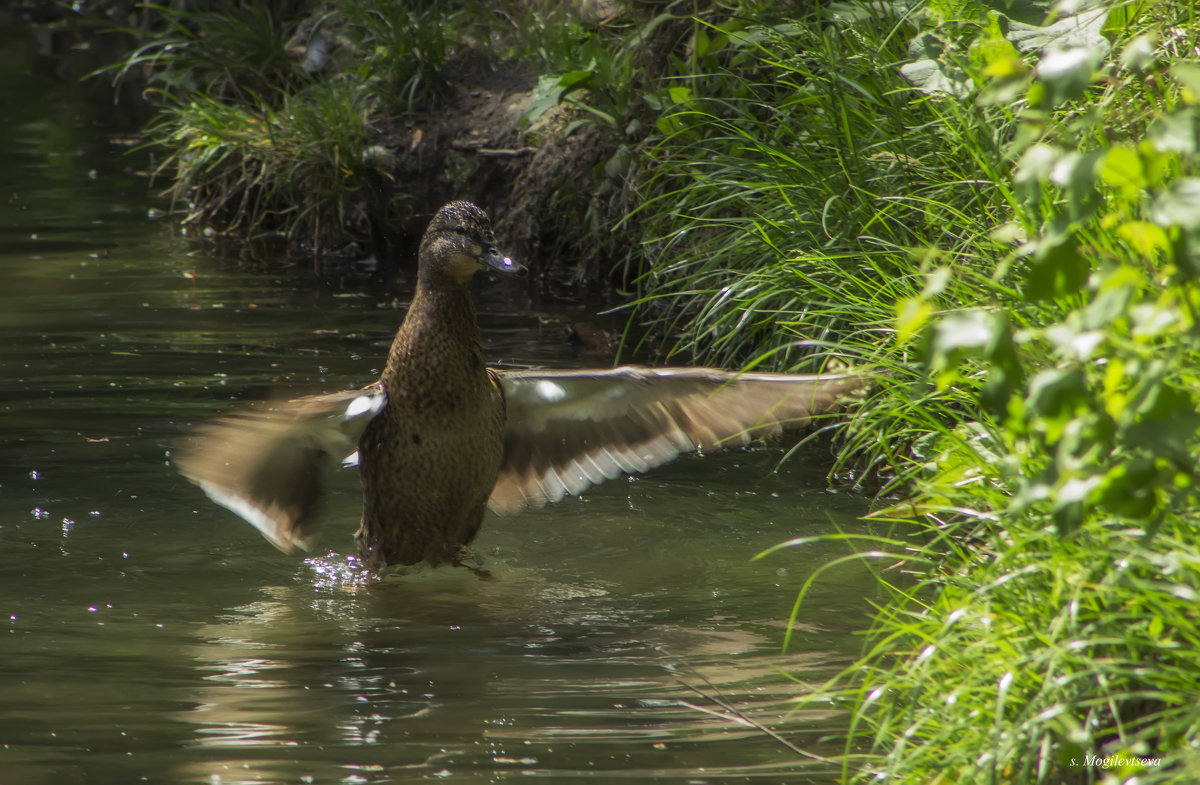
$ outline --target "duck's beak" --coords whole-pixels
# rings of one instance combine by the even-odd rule
[[[494,270],[504,273],[512,273],[523,274],[526,272],[526,268],[509,257],[505,256],[495,247],[489,247],[483,256],[482,261],[486,266]]]

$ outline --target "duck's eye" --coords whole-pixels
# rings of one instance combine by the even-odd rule
[[[455,226],[451,231],[455,233],[464,236],[470,235],[467,228],[463,226]]]

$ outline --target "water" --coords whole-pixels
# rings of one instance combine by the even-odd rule
[[[551,782],[832,783],[837,764],[804,758],[726,709],[773,728],[790,743],[822,756],[839,754],[846,716],[829,707],[788,712],[801,687],[779,673],[818,683],[855,651],[874,581],[855,567],[831,571],[809,596],[789,652],[780,649],[794,595],[809,573],[845,551],[819,545],[751,562],[752,555],[789,537],[859,528],[864,499],[825,492],[823,455],[802,456],[775,473],[779,450],[684,459],[637,480],[611,482],[578,499],[510,518],[489,517],[477,545],[497,580],[485,583],[462,570],[441,569],[364,589],[343,579],[358,513],[355,478],[342,475],[326,504],[321,548],[309,559],[277,553],[253,529],[208,501],[169,468],[170,447],[183,430],[242,399],[354,387],[375,377],[407,296],[402,285],[385,292],[365,278],[320,282],[283,268],[242,267],[179,237],[177,228],[148,216],[159,203],[138,171],[148,164],[90,118],[105,113],[69,83],[28,69],[32,49],[6,42],[0,157],[6,207],[0,214],[0,646],[0,783],[293,783],[496,782],[527,776]],[[584,365],[564,342],[558,325],[588,312],[588,306],[551,307],[512,285],[479,292],[489,356],[508,364]]]

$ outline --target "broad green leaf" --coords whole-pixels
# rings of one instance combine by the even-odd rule
[[[1085,330],[1098,330],[1125,316],[1133,297],[1135,284],[1141,278],[1135,269],[1123,266],[1111,272],[1105,276],[1095,297],[1082,312],[1082,323]]]
[[[558,105],[563,94],[561,87],[561,77],[557,75],[541,75],[533,91],[534,99],[522,114],[521,125],[526,126],[533,124],[548,110]]]
[[[1015,47],[1005,36],[993,15],[985,33],[970,46],[969,53],[971,65],[987,79],[994,80],[1006,80],[1025,74],[1028,70],[1020,54]]]
[[[1141,303],[1130,308],[1130,316],[1134,326],[1133,332],[1135,337],[1146,338],[1153,338],[1172,328],[1180,326],[1182,322],[1182,316],[1178,310],[1158,303]]]
[[[1104,335],[1102,331],[1093,329],[1081,329],[1077,326],[1060,323],[1046,329],[1046,337],[1050,342],[1063,356],[1073,360],[1082,361],[1090,360],[1099,346],[1103,343]]]
[[[691,88],[680,86],[673,86],[668,88],[668,96],[673,104],[685,103],[693,98],[693,92]]]
[[[924,59],[900,66],[900,73],[920,92],[927,94],[945,93],[958,98],[964,98],[971,93],[971,83],[966,74],[957,68],[947,68],[937,61],[929,59]]]
[[[590,68],[585,70],[577,70],[568,72],[561,75],[558,80],[558,86],[564,94],[572,90],[584,87],[596,74],[594,68]]]
[[[1171,189],[1156,200],[1151,216],[1153,221],[1163,227],[1179,226],[1185,229],[1193,229],[1200,228],[1200,178],[1183,178],[1176,182]]]
[[[1120,60],[1123,68],[1141,72],[1149,70],[1155,63],[1155,53],[1157,45],[1157,37],[1150,33],[1146,33],[1135,38],[1127,44],[1121,53]]]
[[[995,316],[987,311],[980,309],[969,309],[950,313],[938,322],[935,328],[933,348],[935,352],[946,355],[962,350],[977,352],[981,351],[993,341],[996,324]]]
[[[1099,475],[1091,475],[1084,477],[1077,477],[1066,480],[1058,489],[1054,495],[1057,502],[1065,504],[1081,503],[1085,501],[1092,491],[1100,485],[1103,478]]]
[[[1144,221],[1131,221],[1119,225],[1116,229],[1117,236],[1128,245],[1136,253],[1148,261],[1159,258],[1166,253],[1169,247],[1169,239],[1166,232],[1158,225]]]
[[[1023,186],[1040,186],[1041,183],[1049,181],[1051,173],[1058,162],[1064,155],[1065,151],[1059,148],[1039,143],[1031,146],[1022,156],[1017,164],[1016,170],[1013,176],[1014,181]]]
[[[1104,58],[1105,49],[1097,46],[1077,46],[1069,48],[1053,49],[1047,52],[1035,69],[1035,74],[1046,90],[1046,98],[1052,106],[1079,97],[1095,78],[1097,69]]]
[[[960,98],[966,97],[973,87],[969,77],[962,69],[945,62],[945,53],[950,47],[945,41],[930,32],[915,37],[909,44],[909,56],[913,61],[900,67],[900,72],[918,91],[928,94],[944,93]]]
[[[1061,19],[1048,26],[1034,26],[1015,21],[1010,22],[1008,37],[1020,51],[1027,53],[1039,52],[1053,49],[1090,48],[1098,50],[1102,58],[1109,50],[1109,43],[1101,33],[1109,11],[1105,6],[1089,10],[1079,14]]]
[[[1180,411],[1176,417],[1170,420],[1156,418],[1139,421],[1126,429],[1126,438],[1129,443],[1168,460],[1178,469],[1185,472],[1194,471],[1195,460],[1191,448],[1200,419],[1200,415],[1194,412]]]
[[[918,335],[935,311],[934,307],[925,299],[919,297],[905,298],[896,304],[896,321],[897,341],[902,344]]]
[[[829,3],[825,11],[833,21],[843,24],[853,24],[874,19],[887,18],[901,18],[913,8],[926,0],[890,0],[886,2],[874,2],[870,3],[837,1]]]
[[[925,285],[922,290],[923,297],[935,297],[943,292],[948,283],[952,280],[953,272],[950,267],[938,267],[930,272],[927,276]]]
[[[1122,462],[1109,471],[1100,487],[1096,497],[1097,502],[1117,514],[1135,518],[1144,518],[1150,515],[1157,505],[1155,489],[1155,477],[1156,471],[1153,461],[1145,456]]]
[[[1179,84],[1184,101],[1193,105],[1200,103],[1200,65],[1190,62],[1181,62],[1172,66],[1171,74]]]
[[[1197,123],[1194,109],[1156,117],[1150,124],[1147,135],[1155,150],[1165,153],[1178,153],[1182,155],[1193,155],[1197,149]]]
[[[989,10],[989,17],[1002,17],[1008,20],[1013,20],[1031,25],[1044,21],[1046,17],[1048,3],[1044,0],[982,0],[981,5]]]
[[[1140,156],[1133,150],[1126,147],[1114,147],[1104,154],[1100,161],[1097,172],[1102,183],[1118,189],[1127,203],[1136,200],[1147,184]]]
[[[1054,244],[1043,241],[1031,260],[1025,278],[1024,294],[1028,301],[1046,300],[1078,293],[1082,290],[1090,272],[1090,264],[1080,251],[1072,237]]]
[[[1065,368],[1052,368],[1038,373],[1030,382],[1026,397],[1030,413],[1038,417],[1060,418],[1074,411],[1076,407],[1087,404],[1086,384],[1083,372],[1076,366]]]

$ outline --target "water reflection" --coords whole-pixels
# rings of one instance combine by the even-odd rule
[[[270,781],[301,770],[318,779],[335,776],[362,782],[394,781],[402,772],[455,780],[522,770],[560,782],[619,770],[623,778],[757,778],[829,770],[831,764],[800,760],[765,736],[755,724],[778,726],[805,744],[816,744],[813,728],[834,728],[839,718],[831,711],[788,715],[797,686],[778,678],[778,668],[820,676],[841,660],[833,652],[808,651],[780,658],[770,622],[711,618],[696,626],[661,620],[666,611],[597,583],[563,581],[540,570],[517,570],[487,584],[462,571],[440,570],[403,583],[315,587],[300,574],[292,584],[262,588],[263,598],[234,608],[200,629],[189,655],[201,675],[192,705],[178,717],[192,729],[187,747],[214,754],[190,756],[177,774],[187,780]],[[242,780],[229,780],[232,753]],[[354,772],[344,771],[346,760],[357,761]],[[236,748],[255,748],[238,758]]]

